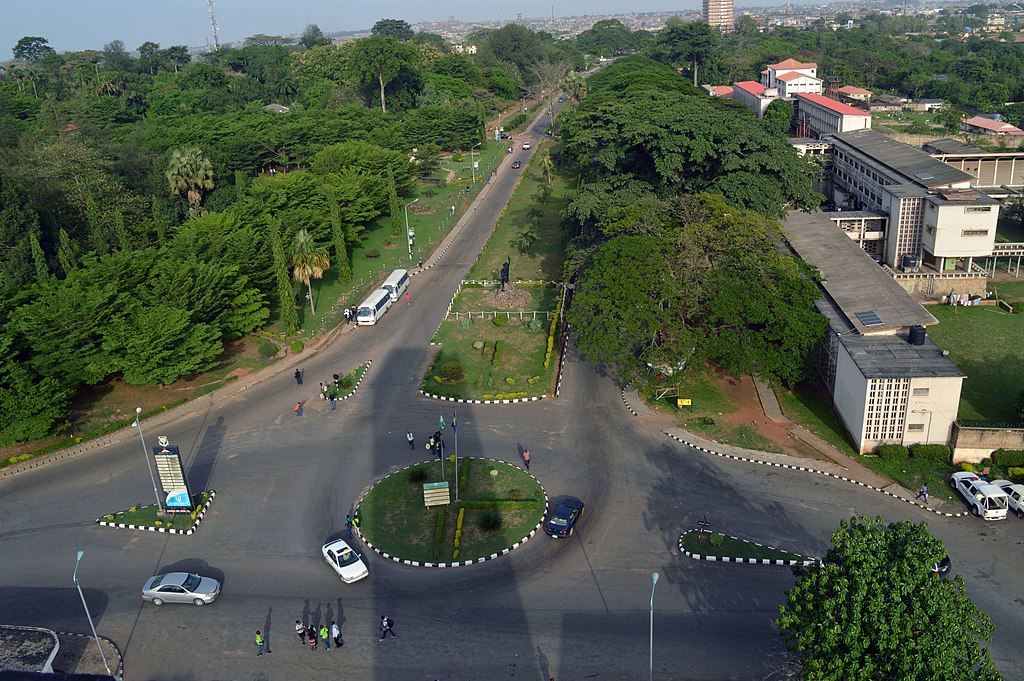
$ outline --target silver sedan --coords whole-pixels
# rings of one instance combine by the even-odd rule
[[[195,573],[173,572],[151,577],[142,588],[141,597],[145,600],[159,606],[165,603],[191,603],[197,606],[202,606],[213,602],[219,595],[222,585],[215,579],[201,576]]]

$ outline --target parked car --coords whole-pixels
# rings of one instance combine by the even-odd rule
[[[213,602],[218,596],[221,590],[221,584],[215,579],[201,576],[194,573],[172,572],[153,576],[148,579],[142,588],[141,595],[142,599],[150,602],[157,606],[161,606],[165,603],[191,603],[197,606],[202,606]]]
[[[531,149],[531,143],[529,142],[525,142],[521,145],[523,150],[527,150]]]
[[[572,535],[575,526],[584,511],[584,503],[577,499],[566,499],[559,504],[550,515],[544,527],[545,533],[554,538],[566,538]]]
[[[986,520],[1000,520],[1006,518],[1008,506],[1008,496],[1002,489],[979,477],[975,473],[962,471],[953,473],[950,479],[950,485],[959,492],[969,505],[973,514]]]
[[[1008,507],[1020,518],[1024,518],[1024,485],[1020,484],[1016,484],[1009,481],[1000,479],[990,482],[1004,491],[1007,495]]]
[[[340,539],[323,545],[322,550],[323,557],[326,561],[344,582],[351,583],[358,581],[368,576],[368,568],[359,555],[349,545],[346,541]]]
[[[506,133],[500,133],[499,135],[499,139],[502,140],[511,140],[512,136]]]
[[[521,167],[521,162],[518,160],[513,161],[513,162],[511,166],[513,169],[517,169]]]
[[[944,577],[948,575],[951,570],[951,561],[947,554],[938,562],[934,563],[931,568],[931,572],[937,576]]]

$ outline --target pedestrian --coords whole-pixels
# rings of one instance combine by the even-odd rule
[[[354,529],[358,530],[360,526],[361,521],[359,516],[355,515],[352,519],[352,525]]]
[[[295,404],[293,411],[295,412],[296,416],[301,416],[303,411],[303,403],[300,401]]]
[[[307,637],[309,645],[312,651],[315,651],[317,648],[317,632],[315,626],[312,624],[310,624],[307,631]]]
[[[297,385],[303,385],[303,377],[301,369],[296,369],[294,375]]]
[[[381,636],[380,641],[383,641],[388,633],[390,633],[394,639],[396,635],[393,630],[394,621],[383,614],[378,628],[381,630]]]
[[[295,626],[295,630],[300,640],[301,645],[305,646],[306,642],[306,630],[304,626],[300,620],[296,620]]]
[[[258,648],[257,656],[261,656],[265,651],[269,653],[270,652],[267,648],[265,644],[265,640],[260,630],[256,630],[255,637],[255,644]]]
[[[530,454],[529,450],[524,448],[523,457],[524,465],[526,470],[529,471],[530,465]]]
[[[341,637],[341,632],[338,626],[335,621],[331,621],[331,634],[333,638],[335,646],[339,648],[344,645],[343,641]]]
[[[414,439],[414,435],[411,431],[407,431],[407,436],[406,434],[407,441],[410,447],[410,449],[415,449]]]
[[[428,440],[428,449],[429,449],[433,452],[435,449],[435,441],[433,436],[430,436]]]
[[[407,306],[411,306],[411,297],[410,293],[407,292],[405,296],[406,302],[407,302]]]
[[[346,307],[343,312],[345,321],[346,325],[350,322],[351,318],[351,314],[350,309]]]
[[[322,624],[319,633],[321,638],[323,641],[325,651],[330,649],[330,632],[326,624]]]
[[[928,492],[926,483],[922,485],[918,493],[915,497],[915,499],[923,499],[923,501],[927,506],[928,502]]]
[[[324,383],[320,381],[319,398],[323,400],[327,397],[326,396],[327,389]]]
[[[353,522],[352,515],[348,514],[345,519],[345,529],[351,531],[351,530],[353,526]]]
[[[337,396],[335,392],[331,391],[328,397],[331,412],[334,411],[336,407],[336,402]]]

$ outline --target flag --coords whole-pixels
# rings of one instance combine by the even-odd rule
[[[443,414],[442,414],[440,415],[439,416],[439,430],[443,431],[445,424],[443,418]]]
[[[457,432],[457,413],[453,413],[452,427],[453,431],[453,432]]]

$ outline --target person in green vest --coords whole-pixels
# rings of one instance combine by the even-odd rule
[[[255,639],[255,643],[258,650],[257,655],[261,656],[265,651],[269,653],[270,652],[267,648],[265,644],[265,640],[260,630],[256,630]]]
[[[325,651],[330,649],[330,633],[328,628],[326,624],[320,626],[319,633],[320,637],[323,641]]]

